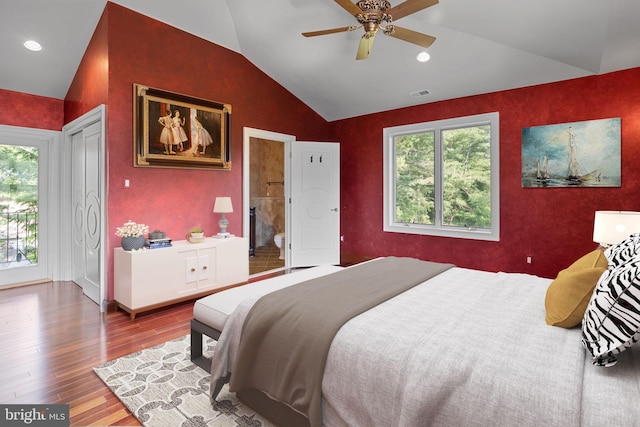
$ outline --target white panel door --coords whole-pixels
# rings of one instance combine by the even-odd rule
[[[81,286],[85,294],[97,303],[101,305],[101,291],[100,287],[101,275],[100,267],[101,255],[101,230],[100,165],[101,123],[94,123],[72,136],[72,170],[73,242],[72,246],[73,258],[73,280]]]
[[[289,240],[287,244],[290,257],[289,266],[293,267],[329,264],[338,265],[340,260],[340,145],[336,143],[314,142],[294,142],[292,146],[291,171],[291,211],[290,230],[285,234]]]

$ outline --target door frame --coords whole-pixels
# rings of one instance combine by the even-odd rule
[[[105,312],[107,308],[107,271],[106,264],[107,254],[106,229],[107,225],[106,162],[106,106],[102,104],[62,127],[63,138],[62,151],[60,164],[62,173],[61,180],[61,192],[60,197],[61,203],[59,227],[61,253],[68,254],[61,261],[61,272],[62,280],[73,280],[73,260],[71,255],[72,251],[73,228],[72,223],[72,184],[71,161],[72,135],[97,122],[101,123],[100,130],[101,134],[99,151],[100,159],[99,165],[100,185],[100,219],[101,223],[100,232],[100,279],[99,304],[101,312]]]
[[[243,131],[243,234],[244,238],[249,238],[250,229],[250,142],[252,138],[263,139],[281,142],[284,144],[284,169],[285,227],[285,235],[291,235],[290,222],[291,209],[290,198],[290,172],[291,146],[296,140],[295,136],[248,127],[244,127]],[[288,242],[285,246],[285,269],[290,265],[291,257]]]

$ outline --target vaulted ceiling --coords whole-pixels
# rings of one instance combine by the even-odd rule
[[[357,25],[355,18],[333,0],[152,0],[109,0],[242,54],[246,58],[329,121],[352,117],[418,104],[610,72],[640,66],[640,0],[482,0],[442,0],[438,4],[398,20],[397,25],[437,37],[435,43],[426,50],[432,58],[423,64],[414,58],[424,48],[378,33],[368,60],[354,60],[363,29],[309,38],[302,37],[301,32]],[[107,0],[19,0],[4,8],[0,17],[0,59],[0,88],[61,99],[65,96]],[[30,52],[21,45],[26,39],[37,39],[43,46],[42,52]],[[400,0],[390,0],[392,6],[399,4]]]

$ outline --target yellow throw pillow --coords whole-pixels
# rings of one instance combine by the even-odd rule
[[[604,253],[601,249],[597,249],[580,258],[567,268],[559,272],[558,276],[548,287],[545,299],[546,317],[546,324],[567,328],[572,328],[580,324],[595,287],[600,277],[607,269],[608,263]]]

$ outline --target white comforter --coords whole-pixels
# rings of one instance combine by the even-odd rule
[[[640,398],[632,358],[628,354],[613,368],[596,367],[587,362],[578,329],[569,330],[545,325],[544,296],[550,280],[522,274],[493,273],[454,268],[356,317],[343,326],[335,337],[329,353],[323,383],[323,416],[326,426],[540,426],[635,425],[640,422]],[[220,338],[212,364],[212,380],[223,377],[232,371],[244,318],[257,298],[243,302],[229,319]]]

